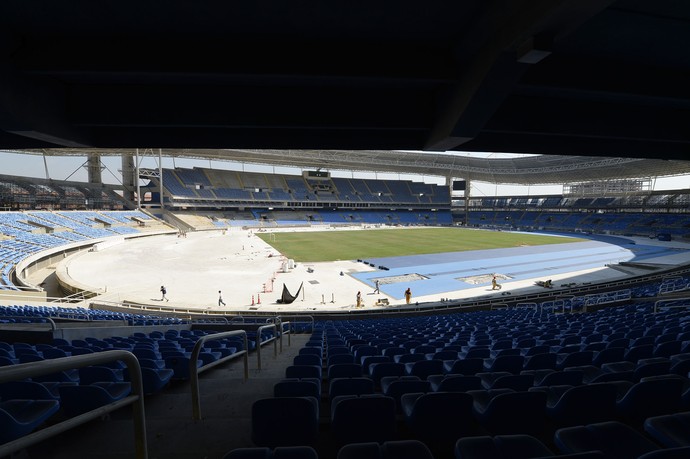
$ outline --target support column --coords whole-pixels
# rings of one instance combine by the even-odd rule
[[[134,202],[136,198],[135,190],[135,186],[138,181],[138,177],[135,177],[134,164],[134,157],[130,154],[124,153],[121,157],[121,164],[123,192],[123,197],[130,202]]]
[[[161,209],[164,209],[164,199],[163,174],[162,153],[162,149],[159,148],[159,183],[160,187],[159,191],[160,199],[160,203]]]
[[[465,207],[465,220],[464,224],[467,228],[469,224],[469,202],[470,198],[471,182],[469,178],[469,177],[465,179],[466,185],[464,193]]]
[[[100,155],[96,153],[89,153],[88,156],[87,162],[88,178],[88,182],[92,184],[102,184],[102,176],[101,172],[102,170],[101,166]]]

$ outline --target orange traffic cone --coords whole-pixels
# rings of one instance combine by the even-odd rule
[[[254,296],[253,294],[252,297],[251,305],[255,305]]]
[[[261,304],[260,295],[261,294],[257,294],[257,304]]]

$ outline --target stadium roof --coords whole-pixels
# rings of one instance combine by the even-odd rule
[[[407,0],[360,2],[337,0],[319,2],[264,0],[259,2],[167,0],[163,2],[128,0],[85,2],[78,0],[0,1],[0,148],[96,147],[101,148],[198,148],[470,151],[686,159],[690,150],[690,52],[690,2],[683,0],[445,0],[426,2]]]
[[[690,161],[626,158],[538,155],[507,158],[480,158],[457,152],[439,153],[396,151],[355,150],[271,150],[189,149],[161,149],[161,154],[167,157],[219,160],[304,168],[404,173],[474,180],[494,183],[532,185],[541,184],[558,184],[628,178],[648,178],[686,174],[690,174]],[[22,152],[53,156],[84,155],[84,149],[35,149]],[[102,155],[135,155],[134,149],[92,149],[88,151]],[[149,156],[159,154],[157,150],[141,150],[140,154]]]

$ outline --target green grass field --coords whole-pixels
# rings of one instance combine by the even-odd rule
[[[476,250],[565,243],[582,241],[582,239],[530,234],[522,234],[454,228],[416,228],[412,229],[397,229],[342,231],[296,232],[275,233],[275,241],[268,232],[256,234],[285,256],[299,262],[312,262],[361,259]]]

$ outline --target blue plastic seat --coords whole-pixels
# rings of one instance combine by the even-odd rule
[[[575,386],[583,384],[584,372],[580,370],[565,370],[561,371],[555,371],[545,375],[537,381],[535,377],[534,386],[567,385]]]
[[[430,375],[439,374],[443,373],[443,360],[421,360],[416,362],[412,362],[405,364],[405,370],[407,375],[417,376],[424,381]]]
[[[302,348],[298,351],[298,355],[309,354],[316,355],[322,358],[323,356],[323,351],[321,347],[315,346],[306,346]]]
[[[152,359],[138,358],[139,363],[142,368],[144,367],[148,368],[157,369],[165,369],[165,362],[164,360],[156,359],[157,360]]]
[[[165,361],[166,368],[174,371],[173,379],[186,380],[190,378],[190,370],[189,366],[190,358],[182,355],[167,357],[164,359]],[[196,365],[199,369],[203,364],[202,360],[197,360]]]
[[[314,443],[318,435],[319,411],[318,400],[312,397],[280,397],[276,398],[259,399],[252,404],[251,425],[251,437],[254,445],[274,448],[280,446],[308,446]]]
[[[435,346],[426,344],[427,345],[422,345],[415,347],[411,349],[410,350],[412,354],[422,354],[426,355],[427,354],[436,352],[436,348]]]
[[[456,360],[458,357],[458,352],[451,350],[442,350],[434,353],[426,354],[426,358],[429,360],[443,360],[441,361],[450,360]]]
[[[142,359],[161,360],[161,355],[157,352],[152,349],[140,347],[136,347],[132,350],[132,354],[136,355],[138,359]]]
[[[690,447],[690,411],[672,414],[649,417],[644,422],[644,430],[659,443],[668,448],[679,447]]]
[[[419,379],[418,377],[412,376],[408,376],[406,377],[402,377],[395,380],[386,385],[382,384],[382,388],[383,394],[390,397],[395,401],[396,407],[400,408],[401,400],[402,395],[406,393],[419,392],[428,393],[426,392],[431,392],[431,386],[428,381]]]
[[[331,430],[336,440],[339,444],[370,442],[380,442],[395,440],[396,430],[396,404],[393,398],[377,394],[357,396],[340,396],[333,399],[331,405]]]
[[[318,453],[312,448],[308,446],[287,446],[283,447],[278,447],[272,450],[267,447],[257,447],[237,448],[227,453],[222,459],[318,459]]]
[[[121,382],[124,380],[122,371],[114,370],[110,368],[99,366],[91,366],[87,367],[79,368],[79,380],[81,385],[88,385],[97,382]]]
[[[459,352],[458,357],[462,359],[470,359],[479,358],[483,359],[490,358],[491,353],[490,348],[486,346],[474,347],[470,346],[467,350]]]
[[[675,374],[682,376],[687,376],[690,372],[690,359],[686,360],[682,360],[672,361],[671,366],[669,370],[670,373]]]
[[[590,381],[587,383],[601,383],[612,382],[625,381],[634,382],[634,371],[616,371],[614,372],[603,372],[597,375]]]
[[[627,349],[624,355],[624,360],[635,363],[639,360],[653,357],[654,347],[653,343],[646,345],[642,345],[631,347]]]
[[[174,370],[163,368],[165,369],[151,368],[143,366],[141,368],[142,383],[144,394],[148,395],[157,393],[163,390],[174,376]],[[131,381],[129,374],[129,370],[127,368],[123,371],[124,381]]]
[[[425,444],[417,440],[401,440],[387,441],[380,444],[375,442],[355,443],[344,445],[338,452],[337,459],[435,459],[432,453]]]
[[[634,428],[640,428],[646,418],[660,415],[671,414],[677,411],[681,403],[681,395],[683,387],[683,381],[677,378],[660,378],[635,383],[616,404],[618,413],[623,420]]]
[[[572,345],[567,345],[553,346],[551,351],[555,352],[560,355],[565,355],[573,353],[580,352],[582,347],[580,344],[570,344]]]
[[[449,375],[433,375],[428,378],[433,392],[465,392],[471,390],[478,390],[482,388],[481,378],[479,376]]]
[[[578,351],[576,352],[570,353],[563,356],[559,360],[557,366],[558,369],[564,369],[564,368],[591,364],[594,356],[594,351]]]
[[[356,377],[354,378],[337,378],[330,380],[329,387],[329,391],[328,395],[331,400],[338,396],[345,395],[353,395],[374,394],[374,382],[372,379],[364,377]]]
[[[518,375],[523,368],[525,358],[520,355],[506,355],[491,359],[486,359],[484,363],[485,372],[493,372],[506,371]]]
[[[320,356],[312,354],[301,354],[303,355],[298,355],[293,358],[293,365],[311,365],[322,366],[322,360]]]
[[[204,343],[204,347],[210,351],[215,352],[219,352],[222,358],[235,354],[237,352],[237,348],[233,346],[228,346],[225,342],[218,340],[212,340]]]
[[[330,352],[327,361],[327,367],[337,364],[350,364],[354,363],[354,355],[350,354],[349,351],[347,353],[335,354],[331,355]]]
[[[616,347],[621,348],[627,349],[628,348],[630,343],[630,339],[622,337],[611,339],[610,340],[611,336],[610,335],[607,339],[607,349]]]
[[[322,367],[319,365],[290,365],[285,370],[285,378],[316,378],[321,379],[322,375]]]
[[[300,379],[296,378],[285,378],[274,385],[274,397],[293,397],[310,396],[320,400],[321,394],[321,380],[317,378],[304,378]]]
[[[354,350],[355,363],[362,363],[362,358],[368,356],[373,356],[380,355],[378,350],[375,346],[367,345],[363,345]]]
[[[524,337],[522,338],[516,338],[517,340],[515,344],[515,347],[521,349],[528,349],[532,347],[536,346],[536,339],[532,337]]]
[[[24,436],[32,432],[57,412],[60,406],[59,402],[55,400],[7,400],[0,402],[0,425],[2,425],[2,429],[0,429],[0,444],[8,442]]]
[[[670,357],[673,355],[679,354],[681,350],[682,341],[673,340],[659,343],[655,346],[653,353],[653,357]]]
[[[374,383],[378,387],[382,378],[388,376],[401,376],[405,374],[405,365],[401,363],[390,362],[374,363],[369,367],[370,371],[370,376]]]
[[[335,345],[337,346],[328,346],[327,351],[327,355],[328,357],[336,355],[346,354],[350,354],[354,356],[351,351],[349,347],[342,345],[344,346],[339,346]]]
[[[400,345],[400,347],[404,348],[410,351],[415,348],[420,346],[424,344],[422,341],[416,340],[411,340],[406,338],[403,341]]]
[[[423,441],[430,449],[441,457],[452,454],[454,444],[458,438],[466,436],[477,435],[479,431],[479,424],[473,415],[473,397],[467,393],[457,392],[435,392],[424,394],[417,393],[403,395],[401,400],[402,410],[407,424],[414,438]]]
[[[399,347],[393,347],[391,348],[387,348],[383,351],[383,355],[386,356],[393,358],[395,361],[395,356],[400,355],[410,354],[410,353],[407,349]]]
[[[131,387],[130,383],[124,382],[103,382],[86,385],[72,385],[60,386],[59,391],[62,411],[66,417],[72,417],[93,410],[97,408],[122,399],[129,395],[131,391]]]
[[[484,371],[475,375],[482,381],[482,389],[491,389],[491,388],[496,380],[505,376],[512,376],[512,373],[505,371]],[[532,385],[530,382],[530,386]]]
[[[11,381],[0,384],[0,400],[56,400],[60,397],[50,392],[50,390],[43,384],[32,381]]]
[[[369,356],[365,356],[361,358],[361,365],[363,374],[367,375],[370,374],[370,369],[372,365],[379,363],[392,362],[392,358],[388,356],[378,355],[373,355]]]
[[[599,450],[608,458],[636,458],[640,455],[660,449],[657,445],[630,427],[622,423],[613,421],[573,426],[560,429],[555,432],[554,439],[556,446],[564,454],[582,453],[594,450]]]
[[[221,352],[214,351],[204,348],[202,348],[198,355],[198,359],[202,361],[202,366],[207,365],[214,362],[218,360],[223,356]]]
[[[606,363],[618,362],[623,360],[626,348],[624,347],[608,347],[604,349],[597,352],[592,359],[592,365],[599,367]]]
[[[44,358],[47,359],[60,358],[67,357],[71,354],[59,348],[51,348],[49,349],[44,349],[42,352]]]
[[[533,436],[522,434],[515,434],[511,435],[481,436],[472,436],[458,439],[454,448],[455,459],[521,459],[552,456],[553,452],[539,440]]]
[[[633,371],[633,381],[639,381],[643,378],[654,376],[662,375],[670,373],[671,361],[664,358],[657,358],[664,360],[660,361],[652,361],[648,363],[639,363]],[[656,360],[656,358],[651,360]]]
[[[596,353],[606,349],[606,343],[604,342],[590,342],[592,343],[584,344],[582,350],[585,351],[593,351]]]
[[[336,364],[328,367],[327,373],[327,377],[329,380],[337,378],[357,377],[361,377],[363,374],[361,365],[357,363],[351,364]]]
[[[547,353],[540,353],[531,355],[526,357],[523,366],[523,370],[555,369],[557,364],[557,354],[551,353],[545,352]]]
[[[404,364],[413,362],[422,361],[426,359],[425,354],[414,354],[408,353],[406,354],[394,355],[393,358],[395,362]]]
[[[630,347],[633,347],[643,345],[655,344],[656,336],[642,336],[640,337],[634,338],[632,342],[630,343]]]
[[[637,459],[687,459],[690,455],[690,446],[688,447],[684,447],[670,448],[649,452],[639,456]]]
[[[567,389],[554,404],[547,404],[547,414],[558,427],[581,425],[616,419],[616,409],[617,389],[615,385],[610,383],[593,383],[586,385],[576,386]]]
[[[546,345],[535,345],[524,350],[522,354],[526,357],[530,357],[539,354],[550,353],[550,346]]]
[[[444,373],[449,374],[459,374],[469,376],[471,376],[484,371],[484,362],[483,358],[472,358],[468,359],[460,359],[453,361],[444,361]]]
[[[542,435],[545,424],[546,393],[540,392],[516,392],[511,390],[510,392],[502,393],[490,398],[486,404],[478,403],[476,398],[473,406],[475,415],[483,427],[492,435],[515,434]],[[520,413],[520,416],[515,416],[514,413]],[[474,390],[470,392],[474,397]]]

